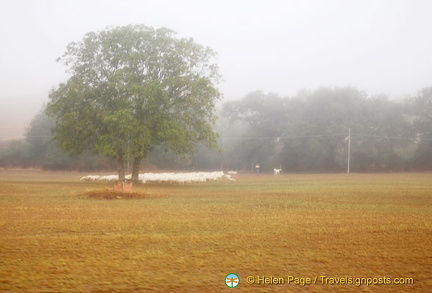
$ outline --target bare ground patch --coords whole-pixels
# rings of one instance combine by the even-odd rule
[[[138,199],[142,199],[149,198],[150,194],[143,192],[124,192],[113,190],[107,189],[103,189],[105,190],[89,190],[84,192],[80,194],[78,194],[79,197],[95,199],[108,200],[119,200]]]

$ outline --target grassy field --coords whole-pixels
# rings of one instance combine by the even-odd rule
[[[107,200],[84,198],[85,191],[111,189],[113,184],[81,182],[77,179],[84,174],[0,170],[0,292],[269,292],[430,292],[432,284],[432,173],[389,174],[285,175],[237,175],[237,183],[223,182],[183,185],[146,185],[133,189],[146,195],[144,199],[123,199]],[[240,276],[240,285],[235,288],[226,287],[225,278],[230,272]],[[361,282],[404,282],[410,284],[398,285],[357,285]],[[284,278],[272,280],[283,284],[266,284],[272,281],[263,277]],[[313,284],[305,285],[292,283],[309,282]]]

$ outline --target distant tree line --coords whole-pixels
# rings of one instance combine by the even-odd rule
[[[351,135],[350,150],[350,170],[356,172],[432,170],[432,87],[422,89],[416,95],[401,101],[392,100],[383,95],[369,96],[364,92],[351,87],[337,88],[322,88],[312,91],[303,91],[294,97],[281,97],[277,94],[258,91],[250,93],[240,100],[225,102],[219,110],[216,130],[219,134],[219,144],[222,150],[221,154],[201,146],[194,155],[178,157],[174,154],[157,147],[148,154],[143,164],[145,170],[158,168],[163,169],[213,170],[221,168],[225,170],[252,170],[252,163],[259,162],[262,171],[267,172],[280,167],[286,172],[344,172],[347,168],[349,131]],[[61,151],[52,140],[52,131],[56,122],[42,112],[35,116],[28,129],[24,140],[12,141],[0,146],[0,167],[31,167],[58,170],[116,170],[115,161],[87,152],[72,156]]]
[[[369,96],[363,92],[351,87],[339,88],[322,88],[310,92],[304,90],[295,97],[283,98],[275,94],[266,94],[260,91],[250,93],[242,100],[225,103],[222,114],[229,123],[232,134],[225,136],[224,147],[230,150],[224,158],[230,168],[248,169],[253,162],[260,162],[261,167],[268,171],[280,167],[286,172],[340,172],[346,170],[349,156],[350,158],[350,170],[359,172],[376,171],[393,171],[426,170],[432,169],[432,88],[424,88],[415,96],[402,101],[394,101],[383,95]],[[348,153],[348,143],[350,139],[350,157]],[[242,129],[236,134],[235,128]]]

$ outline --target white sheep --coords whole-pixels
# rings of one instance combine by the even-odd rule
[[[98,175],[89,175],[85,176],[79,179],[82,181],[93,181],[100,180],[100,176]]]
[[[105,181],[109,181],[109,182],[113,181],[117,181],[119,180],[119,176],[117,175],[108,175],[104,176],[100,176],[102,177],[98,180]]]
[[[200,172],[178,173],[149,173],[139,174],[139,180],[145,183],[177,183],[185,184],[183,183],[202,182],[215,181],[219,180],[224,179],[234,182],[235,178],[231,178],[231,174],[226,175],[221,171],[217,171],[215,172]],[[84,181],[96,180],[105,181],[118,181],[118,176],[116,175],[96,176],[98,175],[89,175],[80,179]],[[131,174],[126,176],[127,179],[131,178]]]
[[[275,175],[280,175],[280,173],[282,169],[278,169],[274,168],[274,175],[277,176]]]

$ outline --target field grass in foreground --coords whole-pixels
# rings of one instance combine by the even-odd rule
[[[147,185],[135,188],[135,192],[144,192],[147,198],[127,200],[122,199],[108,200],[92,199],[79,196],[87,191],[111,188],[111,184],[79,182],[80,174],[36,172],[7,173],[3,169],[0,173],[0,292],[7,292],[294,292],[429,292],[432,287],[432,174],[308,175],[255,176],[239,175],[236,183],[223,182],[183,185]],[[395,278],[413,278],[415,284],[357,286],[353,284],[330,285],[320,283],[342,281],[344,277]],[[287,276],[316,279],[317,284],[303,286],[286,283]],[[241,277],[239,287],[231,289],[225,285],[225,275],[235,273]],[[282,277],[285,284],[256,284],[263,277]],[[247,276],[255,277],[255,284],[247,284]],[[411,279],[402,279],[410,284]]]

